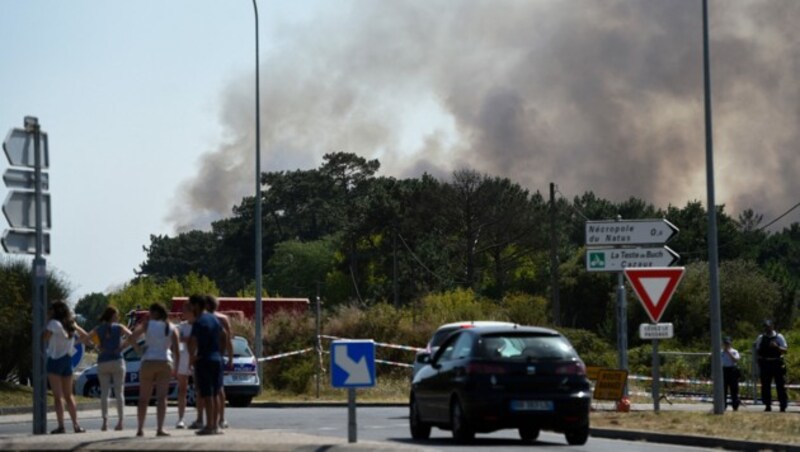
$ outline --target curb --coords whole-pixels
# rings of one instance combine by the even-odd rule
[[[20,406],[18,407],[0,407],[0,416],[33,413],[33,407]],[[84,402],[76,404],[76,410],[80,411],[91,410],[98,410],[102,407],[99,401],[97,402]],[[54,413],[54,409],[51,404],[48,404],[47,413]]]
[[[315,408],[338,407],[348,407],[348,402],[277,402],[253,401],[248,408]],[[397,403],[377,402],[373,403],[367,402],[357,402],[357,407],[372,408],[398,408],[407,407],[409,403]]]
[[[590,437],[634,441],[640,441],[656,443],[707,448],[720,448],[730,450],[755,451],[785,451],[800,452],[800,445],[794,445],[775,443],[727,439],[723,438],[698,436],[669,434],[628,430],[612,429],[590,428]]]

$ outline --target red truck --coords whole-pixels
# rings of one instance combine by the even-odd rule
[[[262,308],[263,322],[268,322],[270,318],[279,312],[290,312],[298,314],[304,314],[308,312],[310,303],[309,299],[305,298],[262,298]],[[255,315],[255,298],[218,297],[219,305],[218,311],[225,313],[229,311],[239,311],[248,319],[254,319]],[[188,297],[174,297],[172,300],[171,310],[170,314],[182,312],[183,305],[188,302]]]

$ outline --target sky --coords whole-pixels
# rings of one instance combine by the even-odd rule
[[[426,172],[446,180],[456,169],[468,168],[514,180],[533,192],[546,193],[552,181],[568,199],[589,190],[616,202],[635,196],[662,207],[706,200],[700,0],[497,0],[277,1],[259,1],[260,22],[262,171],[317,168],[326,152],[351,152],[381,161],[380,175],[415,178]],[[50,138],[50,172],[53,224],[48,266],[71,284],[73,301],[88,293],[112,291],[135,276],[151,234],[168,234],[209,226],[255,190],[255,29],[251,1],[191,0],[116,2],[97,0],[0,0],[0,130],[21,127],[24,115],[35,115]],[[792,0],[710,0],[716,199],[733,216],[750,207],[769,221],[800,201],[800,128],[800,45],[795,25],[800,19],[800,3]],[[797,209],[775,226],[800,221]]]

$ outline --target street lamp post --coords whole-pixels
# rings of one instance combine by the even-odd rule
[[[263,355],[262,326],[263,328],[262,281],[263,277],[262,270],[263,257],[262,252],[262,211],[261,182],[260,121],[260,99],[259,76],[259,25],[257,4],[256,0],[252,0],[255,18],[255,117],[256,121],[255,136],[255,210],[254,214],[255,234],[255,307],[255,353],[259,360]],[[259,376],[262,368],[261,361],[258,361]]]
[[[724,392],[722,375],[721,350],[721,312],[719,290],[717,229],[715,199],[713,157],[713,145],[709,51],[708,22],[708,11],[707,0],[702,0],[703,40],[704,88],[706,153],[708,228],[708,264],[710,276],[710,318],[712,358],[713,398],[713,413],[723,415],[725,408]]]

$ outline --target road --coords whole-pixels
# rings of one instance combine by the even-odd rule
[[[450,432],[434,429],[430,441],[413,442],[409,437],[407,408],[395,407],[362,407],[357,409],[358,439],[420,446],[427,449],[447,451],[467,451],[491,448],[493,452],[516,451],[529,446],[521,442],[515,430],[500,431],[490,434],[479,434],[472,445],[459,445],[452,442]],[[272,429],[283,430],[310,435],[347,438],[347,407],[269,407],[265,408],[240,408],[227,410],[229,422],[237,431],[252,429],[257,430]],[[591,438],[585,447],[568,446],[561,434],[542,432],[535,446],[539,450],[553,450],[557,451],[586,450],[608,452],[641,451],[644,443]],[[17,434],[28,434],[32,431],[31,415],[0,416],[0,435]],[[88,430],[99,430],[101,421],[99,409],[79,412],[80,423]],[[647,443],[648,452],[666,452],[704,450],[700,449]],[[125,428],[133,435],[136,427],[135,407],[128,406],[126,410]],[[146,426],[147,436],[153,433],[155,421],[155,407],[149,407]],[[171,430],[177,420],[176,407],[169,407],[166,425]],[[48,416],[50,430],[55,427],[54,415]],[[113,426],[116,421],[113,416],[109,423]],[[189,409],[189,414],[194,417],[194,409]]]

